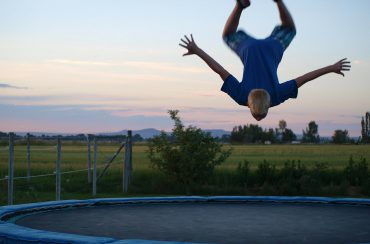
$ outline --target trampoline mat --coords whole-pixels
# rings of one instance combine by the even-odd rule
[[[87,208],[74,208],[36,213],[24,216],[17,220],[16,224],[27,227],[50,231],[92,236],[109,237],[120,239],[141,239],[163,241],[214,243],[348,243],[370,242],[370,207],[362,206],[314,204],[238,203],[178,203],[176,204],[149,204],[85,207]]]

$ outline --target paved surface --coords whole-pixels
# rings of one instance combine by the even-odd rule
[[[305,204],[233,203],[210,203],[192,204],[154,204],[110,206],[69,209],[39,213],[23,217],[16,222],[16,224],[37,229],[85,235],[111,237],[119,239],[141,239],[188,242],[223,243],[315,243],[359,243],[370,242],[370,207],[362,206],[349,206],[316,204],[311,205]]]

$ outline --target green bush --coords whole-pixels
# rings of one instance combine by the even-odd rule
[[[257,184],[262,185],[266,183],[273,184],[275,183],[277,176],[277,171],[275,165],[271,164],[265,160],[263,162],[259,164],[256,172],[256,176]]]
[[[244,160],[243,163],[239,163],[237,168],[236,175],[239,187],[240,186],[245,187],[250,186],[253,182],[252,175],[250,170],[249,163],[247,160]]]
[[[304,175],[307,173],[307,172],[306,168],[298,159],[297,164],[294,159],[293,161],[287,161],[284,165],[284,166],[280,171],[279,178],[281,179],[285,179],[294,180],[294,181],[298,180]]]
[[[368,165],[365,158],[363,158],[358,162],[354,161],[352,155],[349,160],[349,162],[344,172],[345,172],[345,176],[350,185],[355,186],[360,186],[364,184],[365,182],[369,181],[369,174]]]
[[[309,174],[308,173],[305,166],[301,164],[300,160],[296,163],[293,159],[293,161],[288,161],[285,163],[283,168],[279,171],[279,175],[278,177],[280,184],[281,192],[286,195],[295,195],[301,192],[302,184],[302,180],[303,176],[307,176]]]
[[[169,111],[171,119],[176,123],[170,136],[163,132],[158,136],[153,138],[149,143],[149,158],[153,167],[158,169],[169,177],[175,182],[183,186],[188,194],[191,189],[195,185],[207,183],[214,170],[215,166],[219,165],[225,161],[230,155],[230,150],[222,150],[222,144],[219,143],[208,133],[203,132],[202,130],[192,126],[185,128],[178,116],[178,111]]]

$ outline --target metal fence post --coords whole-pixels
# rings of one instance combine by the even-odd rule
[[[61,139],[62,138],[58,137],[57,142],[57,152],[56,169],[56,199],[58,202],[61,198]]]
[[[91,141],[92,135],[88,134],[87,137],[87,155],[88,153],[87,157],[88,171],[87,170],[88,178],[88,183],[91,183]]]
[[[132,167],[132,131],[128,131],[128,134],[126,139],[125,156],[124,161],[123,180],[123,192],[128,192],[128,187],[130,182]]]
[[[27,133],[27,139],[26,137],[27,143],[27,180],[30,181],[31,175],[31,160],[30,143],[30,135],[31,134]]]
[[[97,160],[97,144],[96,137],[94,137],[94,150],[93,167],[93,193],[92,193],[95,198],[97,191],[97,166],[96,168]]]
[[[8,179],[8,205],[13,205],[13,199],[14,181],[14,133],[9,133],[9,160]]]

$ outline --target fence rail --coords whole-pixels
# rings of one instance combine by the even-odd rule
[[[56,176],[56,172],[54,171],[53,173],[38,175],[25,176],[13,177],[13,180],[19,180],[31,178],[41,178],[45,177]],[[80,169],[82,170],[78,170],[68,171],[60,172],[61,175],[74,174],[74,173],[87,172],[89,169]],[[9,177],[10,176],[5,176],[5,177],[0,179],[0,181],[7,181]],[[99,166],[101,167],[97,167],[97,169],[101,169],[105,167],[106,166]],[[90,170],[92,171],[93,169],[92,167]]]
[[[87,145],[88,157],[87,168],[85,169],[67,171],[61,172],[62,158],[62,140],[59,136],[57,139],[57,145],[44,149],[31,149],[31,142],[29,134],[27,134],[26,141],[26,150],[17,150],[22,152],[26,151],[27,163],[27,176],[20,176],[14,177],[14,145],[15,133],[9,133],[9,145],[6,147],[1,147],[0,150],[4,151],[8,151],[9,155],[8,160],[8,175],[3,178],[0,178],[0,182],[7,181],[8,189],[8,205],[13,205],[14,201],[14,181],[26,179],[29,181],[33,178],[49,177],[54,176],[56,184],[55,195],[56,200],[61,200],[61,175],[72,174],[80,172],[87,172],[87,180],[90,185],[92,182],[92,195],[96,197],[97,191],[97,181],[101,178],[118,155],[119,155],[123,148],[125,149],[123,164],[124,173],[123,176],[123,187],[122,185],[123,192],[128,192],[132,169],[132,134],[129,130],[125,142],[122,142],[120,146],[115,153],[104,166],[97,167],[97,137],[90,135],[87,136]],[[44,151],[47,150],[56,150],[56,158],[55,171],[52,173],[37,175],[31,175],[31,151]],[[93,166],[91,160],[91,140],[93,140]],[[104,169],[98,176],[97,173],[98,169]]]

